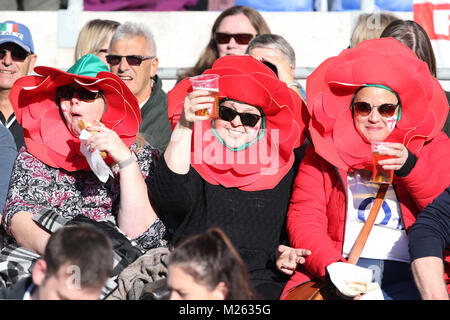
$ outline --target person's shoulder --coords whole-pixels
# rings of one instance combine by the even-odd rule
[[[31,276],[22,279],[17,282],[12,288],[4,288],[0,290],[0,299],[23,299],[23,297],[25,293],[31,284],[32,280]]]
[[[4,125],[0,123],[0,139],[4,145],[5,141],[6,142],[10,144],[14,144],[15,146],[14,138],[12,134],[9,129],[4,126]]]

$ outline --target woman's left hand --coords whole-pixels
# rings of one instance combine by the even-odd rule
[[[386,170],[392,170],[396,171],[401,169],[407,160],[409,154],[407,148],[401,143],[386,143],[387,148],[383,149],[378,152],[381,155],[390,155],[396,158],[381,160],[380,159],[379,164]]]
[[[113,159],[116,163],[121,162],[129,158],[131,153],[129,149],[120,138],[116,132],[102,125],[97,121],[87,129],[93,134],[86,142],[87,145],[90,152],[97,150],[107,152]]]

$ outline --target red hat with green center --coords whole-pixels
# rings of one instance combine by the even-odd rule
[[[65,124],[62,114],[59,108],[56,93],[58,87],[73,84],[81,86],[91,91],[101,91],[105,99],[106,108],[102,116],[101,122],[107,127],[115,131],[125,144],[129,147],[135,142],[141,119],[139,106],[136,98],[120,78],[108,71],[108,67],[95,55],[89,54],[84,56],[66,72],[55,68],[40,66],[34,68],[35,75],[26,76],[18,79],[12,87],[9,97],[18,121],[24,129],[25,142],[28,152],[49,166],[72,171],[84,169],[90,170],[88,163],[80,151],[80,139],[73,136]],[[109,157],[105,161],[110,164],[113,160]]]

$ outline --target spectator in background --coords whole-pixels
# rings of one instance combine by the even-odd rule
[[[18,151],[24,144],[24,138],[23,129],[16,119],[9,97],[11,89],[15,81],[31,72],[35,64],[37,57],[34,51],[34,46],[30,30],[27,26],[13,21],[6,21],[0,24],[0,116],[0,122],[11,131]]]
[[[431,42],[426,32],[417,22],[410,20],[394,20],[384,29],[380,37],[382,38],[387,37],[392,37],[406,45],[415,52],[419,59],[423,60],[427,64],[431,74],[435,77],[437,76],[436,58],[435,57]],[[450,115],[448,115],[442,130],[444,132],[450,137]],[[450,92],[445,92],[448,101],[450,101]]]
[[[118,21],[95,19],[86,23],[80,31],[75,48],[75,62],[79,60],[83,56],[87,54],[93,54],[97,56],[107,65],[106,57],[108,50],[110,41],[115,31],[120,24]]]
[[[12,135],[8,129],[1,124],[0,125],[0,222],[3,214],[3,210],[9,186],[11,174],[13,167],[17,154],[16,144],[15,143]]]
[[[440,299],[445,300],[449,300],[450,282],[448,278],[444,280],[444,271],[448,266],[448,258],[444,268],[443,255],[443,250],[448,249],[450,242],[450,186],[446,190],[422,211],[413,225],[408,235],[409,241],[409,250],[412,262],[411,265],[415,281],[421,295],[422,299],[431,300]]]
[[[294,77],[296,65],[296,59],[295,52],[291,45],[281,36],[276,34],[264,34],[256,37],[250,42],[245,53],[253,56],[264,63],[270,63],[275,67],[273,71],[277,74],[277,77],[300,95],[305,101],[305,93],[301,85],[297,82],[296,82]]]
[[[238,253],[225,233],[220,228],[211,228],[204,233],[188,237],[178,244],[169,256],[168,275],[167,283],[171,292],[170,297],[171,300],[245,300],[254,299],[255,295],[250,288],[247,270],[245,265]]]
[[[0,299],[33,300],[95,300],[99,298],[103,286],[108,278],[113,274],[113,251],[111,241],[103,232],[89,225],[63,227],[54,232],[48,241],[43,257],[37,261],[33,267],[32,275],[21,280],[13,288],[0,290]]]
[[[261,14],[256,10],[250,7],[242,6],[233,6],[220,14],[215,21],[212,28],[209,41],[206,47],[198,60],[194,66],[190,68],[181,71],[178,76],[178,81],[188,77],[199,75],[212,66],[216,59],[228,55],[244,55],[249,43],[255,36],[263,34],[270,33],[270,29]]]
[[[162,80],[157,76],[158,64],[158,60],[155,41],[152,33],[148,27],[144,25],[131,22],[125,22],[118,27],[111,40],[109,47],[109,53],[106,57],[111,72],[117,75],[128,87],[137,98],[141,112],[142,122],[139,128],[139,132],[144,136],[145,140],[160,151],[164,151],[170,139],[171,132],[171,126],[168,119],[167,102],[167,95],[162,89]]]
[[[391,22],[400,18],[389,12],[378,12],[376,13],[364,13],[359,16],[352,33],[350,42],[350,48],[354,48],[357,44],[365,40],[379,38],[381,34],[387,25]]]

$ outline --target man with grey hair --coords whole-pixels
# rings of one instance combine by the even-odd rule
[[[167,95],[162,89],[162,81],[157,77],[158,61],[155,42],[152,33],[149,28],[142,24],[131,22],[125,22],[119,26],[112,37],[109,47],[109,53],[106,57],[111,72],[120,77],[136,97],[140,105],[142,120],[139,131],[150,144],[161,151],[164,151],[169,141],[172,132],[168,117],[167,104]]]
[[[296,65],[296,61],[295,52],[291,45],[281,36],[276,34],[264,34],[256,37],[250,42],[245,53],[253,56],[267,65],[275,72],[280,80],[284,82],[295,91],[305,100],[305,92],[299,83],[295,81],[294,76]]]

